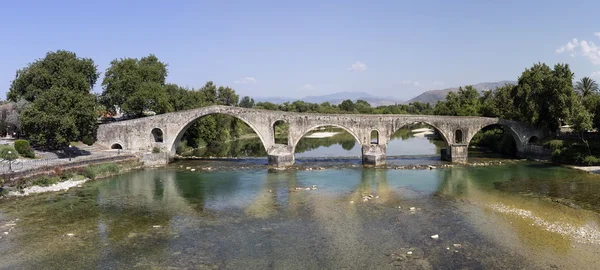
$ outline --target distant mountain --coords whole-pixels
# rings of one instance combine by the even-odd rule
[[[397,99],[392,97],[377,97],[371,94],[364,92],[338,92],[336,93],[318,96],[308,96],[301,98],[272,97],[254,98],[256,102],[270,102],[274,103],[279,104],[286,102],[292,102],[297,100],[301,100],[306,102],[315,103],[319,103],[328,102],[332,104],[340,104],[344,100],[349,99],[355,102],[357,100],[364,100],[368,102],[373,107],[385,105],[393,105],[399,103],[403,103],[403,101]]]
[[[458,90],[458,87],[452,87],[454,88],[449,88],[438,90],[433,90],[427,91],[412,99],[405,103],[420,102],[433,104],[440,100],[444,100],[449,92]],[[514,81],[503,80],[505,81],[494,82],[490,82],[480,83],[472,85],[480,93],[487,90],[493,89],[504,86],[506,84],[518,84]]]

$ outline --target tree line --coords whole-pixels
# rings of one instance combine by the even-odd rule
[[[92,59],[79,57],[73,52],[61,50],[47,53],[45,57],[37,60],[18,70],[7,95],[7,100],[18,104],[11,123],[36,146],[54,149],[66,146],[72,141],[83,141],[91,145],[95,140],[99,117],[124,115],[127,119],[184,110],[213,105],[222,105],[282,111],[326,113],[399,114],[424,114],[497,117],[530,123],[550,131],[558,131],[561,123],[569,123],[579,132],[600,127],[600,97],[597,84],[589,78],[583,78],[573,86],[574,75],[567,64],[557,64],[552,68],[542,63],[535,64],[522,73],[516,85],[507,85],[480,93],[471,86],[462,87],[434,105],[419,102],[372,107],[366,100],[345,100],[338,104],[297,101],[278,104],[267,102],[255,102],[253,98],[247,96],[240,98],[233,88],[225,86],[218,86],[210,81],[198,89],[189,88],[166,82],[169,66],[154,55],[139,58],[123,58],[112,60],[101,83],[102,91],[99,95],[92,92],[101,74]],[[243,122],[227,116],[212,116],[202,118],[190,127],[183,140],[186,145],[195,148],[215,141],[220,142],[234,139],[250,131]]]

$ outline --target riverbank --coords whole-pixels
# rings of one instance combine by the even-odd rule
[[[127,160],[119,162],[106,162],[89,165],[84,168],[80,167],[74,168],[63,168],[57,167],[50,171],[46,171],[41,174],[36,175],[13,180],[8,182],[4,181],[2,187],[0,187],[0,198],[5,197],[15,197],[48,192],[65,191],[71,188],[80,186],[88,181],[111,177],[145,167],[142,163],[137,160]]]
[[[567,165],[563,165],[566,167],[578,170],[585,171],[592,174],[600,174],[600,166],[579,166]]]

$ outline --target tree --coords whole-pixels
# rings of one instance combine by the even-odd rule
[[[237,106],[238,105],[239,97],[232,88],[228,87],[224,87],[222,86],[218,88],[217,99],[217,103],[221,105],[233,106]]]
[[[350,112],[354,112],[355,108],[355,104],[349,99],[343,101],[342,102],[339,106],[339,108],[343,111]]]
[[[241,107],[248,108],[253,108],[255,104],[255,103],[254,99],[249,97],[250,96],[244,96],[239,103],[240,108]]]
[[[24,68],[17,71],[15,79],[12,82],[7,96],[8,100],[15,102],[21,99],[32,102],[42,93],[49,90],[52,87],[59,87],[88,94],[95,84],[100,74],[91,58],[78,58],[75,53],[63,50],[59,50],[55,52],[48,52],[44,59],[39,59]]]
[[[480,105],[480,101],[479,94],[476,89],[471,86],[467,86],[464,88],[460,86],[457,93],[451,92],[450,91],[446,97],[446,100],[442,102],[438,101],[434,109],[434,113],[438,115],[468,116],[475,116],[479,115]]]
[[[592,129],[592,123],[593,115],[588,112],[583,105],[578,102],[577,101],[573,107],[573,110],[571,118],[571,123],[574,131],[580,134],[580,138],[586,145],[588,150],[588,154],[591,155],[591,152],[589,144],[587,140],[585,140],[583,134],[588,131]]]
[[[553,69],[544,64],[538,63],[531,68],[525,70],[519,78],[517,87],[513,89],[511,96],[516,109],[515,120],[524,122],[534,124],[542,128],[546,128],[554,132],[559,130],[560,121],[568,120],[573,106],[573,102],[577,99],[572,83],[573,75],[567,64],[556,64]]]
[[[70,143],[68,142],[83,140],[84,137],[95,138],[97,128],[95,108],[97,98],[90,92],[100,74],[96,71],[96,67],[91,59],[77,57],[75,53],[64,51],[48,52],[44,59],[40,59],[21,70],[17,72],[18,76],[12,83],[9,95],[11,100],[15,101],[19,100],[16,107],[21,124],[21,128],[34,145],[48,147],[52,149],[57,149]],[[31,102],[28,106],[22,99]]]
[[[588,77],[583,77],[580,81],[576,82],[575,89],[576,91],[580,93],[582,97],[586,97],[590,95],[598,92],[598,84],[592,79]]]
[[[63,87],[53,87],[48,91],[43,92],[30,107],[24,110],[20,116],[22,124],[22,130],[26,133],[32,144],[47,147],[51,149],[58,149],[67,145],[72,141],[81,141],[86,137],[95,138],[97,128],[95,107],[96,101],[94,95],[75,92]]]
[[[169,112],[173,109],[168,101],[165,86],[165,82],[167,74],[167,64],[159,61],[157,57],[151,54],[138,60],[134,58],[127,58],[111,61],[110,67],[106,70],[104,79],[102,83],[103,89],[100,99],[100,103],[106,107],[109,112],[116,113],[120,110],[129,115],[141,116],[147,111],[153,111],[157,113]]]
[[[364,114],[371,113],[371,106],[367,101],[363,100],[357,100],[355,104],[355,107],[358,112]]]

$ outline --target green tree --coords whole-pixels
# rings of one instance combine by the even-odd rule
[[[343,111],[350,112],[354,112],[355,108],[355,105],[352,100],[348,99],[343,101],[342,102],[339,106],[339,108]]]
[[[573,75],[567,64],[556,64],[553,69],[544,64],[538,63],[531,68],[525,70],[519,78],[517,87],[514,88],[511,94],[516,110],[515,119],[523,122],[530,123],[554,132],[559,130],[560,122],[568,120],[573,106],[573,102],[577,99],[572,83]]]
[[[585,107],[578,102],[575,102],[575,105],[573,106],[573,110],[570,121],[572,125],[574,131],[580,134],[580,138],[586,145],[588,150],[588,154],[591,155],[591,152],[589,144],[587,140],[585,140],[583,134],[588,131],[592,129],[592,122],[593,116],[585,108]]]
[[[110,67],[106,70],[104,79],[102,83],[103,89],[100,100],[100,103],[106,107],[111,113],[117,113],[121,111],[129,115],[141,116],[147,111],[153,111],[156,113],[164,113],[172,110],[167,97],[165,86],[165,82],[167,74],[167,64],[159,61],[157,57],[151,54],[138,60],[134,58],[114,59],[111,63]]]
[[[592,79],[588,77],[583,77],[580,81],[576,82],[575,89],[584,98],[588,96],[598,92],[598,84]]]
[[[446,100],[442,102],[437,103],[434,109],[434,113],[438,115],[468,116],[475,116],[479,115],[480,106],[480,101],[479,94],[476,89],[471,86],[467,86],[464,88],[459,86],[457,93],[451,92],[446,96]]]
[[[239,103],[240,108],[241,107],[248,108],[253,108],[255,104],[255,103],[254,99],[249,97],[250,96],[244,96]]]
[[[371,106],[367,101],[363,100],[357,100],[355,104],[355,106],[356,110],[360,113],[365,114],[371,113]]]
[[[217,101],[218,104],[230,106],[236,106],[238,105],[239,97],[232,88],[228,87],[222,87],[222,86],[218,88]]]
[[[91,58],[79,58],[75,53],[63,50],[59,50],[55,52],[48,52],[44,59],[39,59],[24,68],[17,71],[15,79],[12,82],[7,96],[8,100],[16,102],[22,99],[32,103],[39,95],[53,87],[58,87],[89,94],[96,82],[100,74]]]
[[[33,145],[44,146],[52,149],[56,149],[66,146],[72,141],[82,141],[84,137],[95,138],[97,129],[95,108],[96,100],[93,95],[72,91],[66,88],[60,87],[53,87],[49,90],[44,92],[36,98],[32,105],[23,111],[21,115],[22,129],[26,134]]]
[[[84,137],[95,138],[97,128],[95,111],[96,99],[91,90],[95,84],[99,74],[92,60],[87,58],[78,58],[75,53],[64,51],[48,52],[44,59],[40,59],[21,70],[17,72],[17,78],[12,82],[9,94],[11,100],[15,101],[19,100],[16,107],[20,114],[21,129],[30,139],[32,144],[56,149],[66,145],[70,142],[83,140]],[[22,99],[31,102],[28,106]]]

